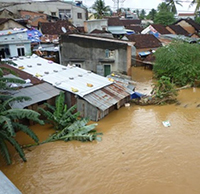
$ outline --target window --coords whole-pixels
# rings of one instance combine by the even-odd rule
[[[51,12],[51,16],[56,16],[56,12]]]
[[[18,57],[19,56],[25,56],[25,50],[22,46],[21,48],[17,48]]]
[[[80,63],[75,63],[72,65],[76,65],[74,66],[81,68],[82,66],[82,64]]]
[[[59,15],[60,19],[65,19],[63,18],[67,19],[65,18],[71,18],[71,10],[69,9],[59,9]]]
[[[45,11],[40,11],[37,13],[43,14],[44,12]]]
[[[82,13],[77,13],[77,17],[78,19],[82,19]]]

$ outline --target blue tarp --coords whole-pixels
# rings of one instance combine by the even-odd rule
[[[157,38],[159,38],[159,33],[157,32],[153,33],[155,32],[150,31],[150,34],[152,34]]]
[[[134,92],[131,96],[131,100],[132,99],[140,98],[145,95],[138,92]]]
[[[32,28],[28,30],[27,31],[28,39],[31,40],[32,44],[34,42],[40,42],[40,37],[44,35],[38,30],[33,28]]]
[[[146,56],[152,53],[149,51],[144,51],[142,52],[137,53],[141,56],[141,57]]]

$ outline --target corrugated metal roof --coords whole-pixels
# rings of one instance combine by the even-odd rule
[[[20,190],[4,175],[2,171],[0,171],[0,181],[1,179],[0,184],[0,194],[22,194]]]
[[[126,34],[127,33],[124,27],[125,26],[108,26],[108,31],[109,31],[113,34]]]
[[[106,78],[91,72],[84,69],[73,66],[64,66],[45,59],[37,56],[38,55],[33,55],[30,57],[21,57],[12,61],[16,64],[18,65],[14,68],[23,68],[23,70],[22,70],[47,82],[50,83],[56,87],[73,93],[78,95],[82,97],[92,92],[109,85],[113,83],[107,79],[109,78]],[[90,87],[86,84],[91,84],[92,87]],[[77,90],[79,90],[75,92],[73,89]]]
[[[11,105],[12,108],[23,108],[39,102],[50,99],[55,96],[59,95],[60,91],[61,90],[59,90],[47,83],[43,83],[34,86],[21,89],[16,91],[17,92],[13,94],[14,97],[19,96],[27,96],[33,98],[29,101],[17,102],[15,102],[12,104]]]
[[[100,90],[98,90],[94,92],[85,96],[84,97],[85,100],[99,108],[100,110],[104,111],[108,109],[110,107],[114,105],[120,101],[121,100],[131,95],[125,90],[123,89],[126,89],[116,84],[112,84],[112,85],[107,86]]]

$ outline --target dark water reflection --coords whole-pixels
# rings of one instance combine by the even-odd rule
[[[199,125],[200,111],[198,107],[200,103],[200,89],[195,88],[191,88],[180,91],[178,98],[180,105],[155,106],[136,106],[124,107],[113,112],[98,123],[97,130],[104,133],[102,142],[80,143],[82,142],[58,142],[46,144],[40,146],[25,150],[28,162],[24,163],[19,159],[18,154],[14,155],[13,164],[9,166],[4,165],[0,168],[14,184],[25,194],[33,194],[37,193],[44,194],[103,194],[111,194],[115,193],[120,194],[200,194],[200,131]],[[137,87],[142,91],[149,92],[151,87],[151,71],[138,68],[134,68],[133,76],[137,82]],[[45,139],[52,131],[46,126],[41,128],[40,126],[34,126],[33,129],[39,135],[41,140]],[[22,138],[18,141],[29,144],[30,140],[24,135],[17,134]],[[163,126],[162,121],[169,120],[171,125],[167,128]]]

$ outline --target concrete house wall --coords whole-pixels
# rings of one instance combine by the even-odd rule
[[[4,23],[0,24],[0,30],[4,30],[18,28],[24,28],[24,26],[23,26],[11,19],[9,20],[8,20]]]
[[[110,67],[110,72],[115,71],[126,73],[130,75],[132,49],[133,45],[129,44],[128,42],[115,40],[111,39],[105,39],[94,37],[92,38],[87,36],[75,35],[61,35],[61,42],[60,40],[61,45],[60,47],[62,64],[66,65],[71,64],[81,64],[81,67],[85,69],[90,70],[102,76],[106,76],[105,69]]]
[[[43,13],[49,15],[55,14],[54,16],[60,17],[59,9],[60,10],[68,10],[68,15],[73,24],[79,26],[83,26],[84,21],[87,19],[87,10],[84,8],[80,6],[75,6],[77,5],[68,2],[60,1],[54,0],[56,1],[30,1],[32,2],[28,1],[27,3],[17,3],[19,4],[12,5],[13,3],[9,4],[11,5],[7,7],[7,9],[15,14],[18,14],[19,16],[19,10],[25,10],[35,12]],[[2,6],[4,4],[0,2],[0,6]],[[81,14],[81,19],[80,17]]]
[[[11,30],[6,30],[8,31],[0,31],[3,35],[0,36],[0,53],[1,57],[6,58],[19,56],[18,54],[18,50],[21,49],[25,50],[24,51],[24,55],[30,55],[31,53],[31,43],[28,39],[27,36],[27,32],[25,31],[17,32],[17,33]]]
[[[101,19],[97,20],[98,19],[94,20],[88,20],[84,22],[84,31],[88,33],[89,33],[96,29],[101,30],[107,30],[108,24],[108,23],[107,19]]]

